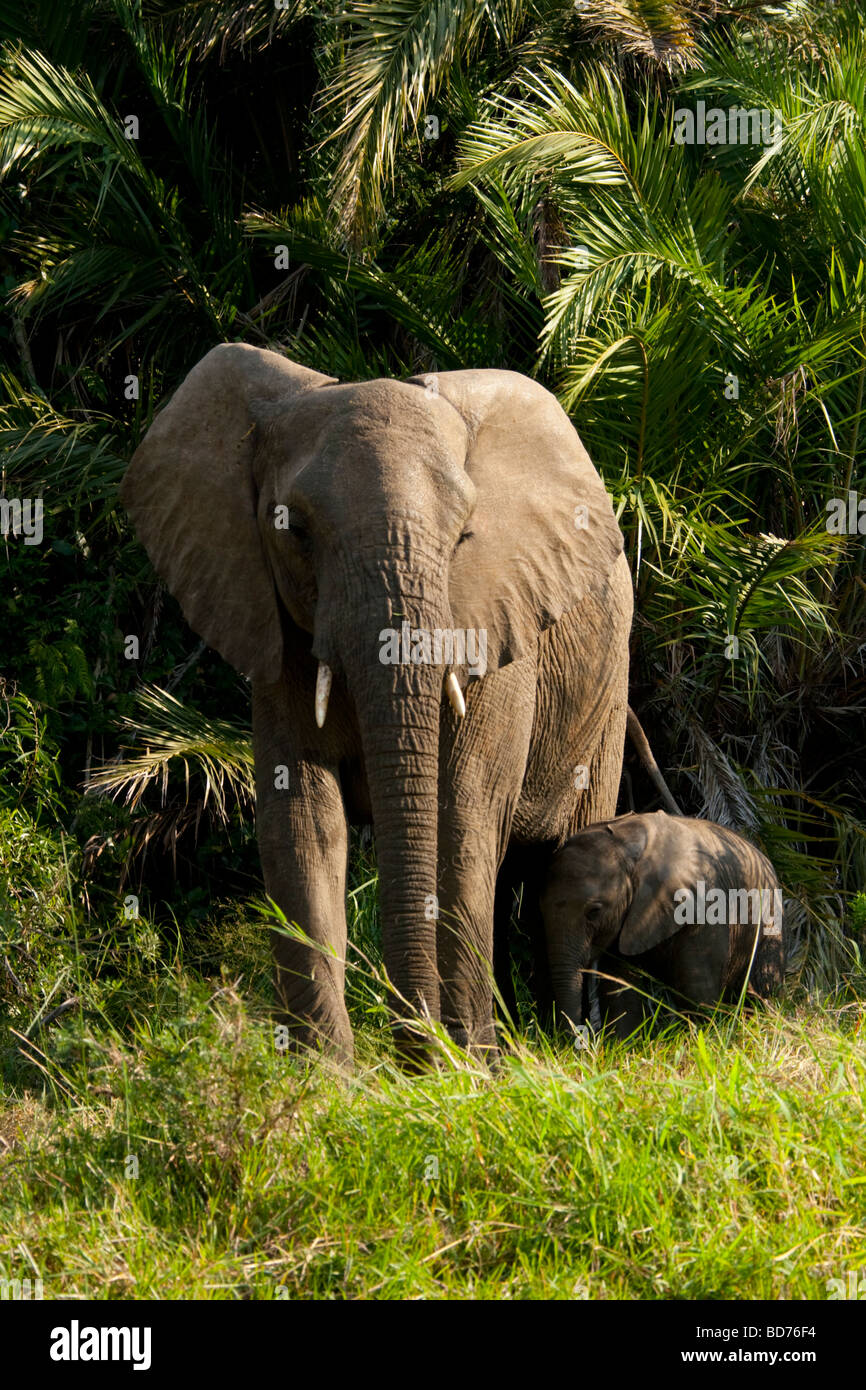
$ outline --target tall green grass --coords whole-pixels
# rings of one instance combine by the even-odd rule
[[[720,1010],[699,1029],[663,1012],[629,1045],[594,1037],[585,1048],[540,1034],[526,993],[493,1073],[431,1028],[436,1065],[423,1076],[407,1077],[394,1064],[379,930],[374,852],[355,836],[350,866],[348,1004],[355,1031],[357,1063],[352,1075],[337,1072],[326,1059],[301,1059],[279,1052],[270,1015],[269,912],[254,903],[214,902],[203,921],[192,910],[149,920],[144,897],[138,917],[125,915],[125,898],[82,874],[81,847],[53,790],[46,760],[24,805],[7,779],[0,815],[0,1279],[41,1278],[47,1298],[827,1298],[866,1264],[864,979],[853,947],[833,992],[818,992],[805,969],[774,1005]],[[849,902],[855,934],[864,927],[864,898]]]
[[[201,956],[164,934],[145,952],[131,938],[125,970],[88,980],[81,1007],[30,1033],[22,1020],[3,1036],[5,1095],[0,1114],[0,1265],[8,1278],[40,1272],[46,1297],[144,1298],[826,1298],[866,1262],[866,1056],[862,1040],[864,1004],[852,990],[824,1002],[790,999],[756,1012],[721,1011],[701,1029],[675,1024],[626,1045],[597,1038],[583,1049],[518,1030],[495,1073],[449,1046],[428,1074],[408,1078],[393,1065],[377,949],[372,864],[361,855],[355,868],[349,997],[359,1056],[353,1075],[277,1052],[268,1013],[267,952],[261,920],[232,908],[210,924],[224,944],[220,978],[202,972],[213,945],[205,931]]]

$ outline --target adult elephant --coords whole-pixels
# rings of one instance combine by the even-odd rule
[[[121,494],[141,540],[194,630],[251,679],[259,845],[267,892],[319,948],[274,932],[275,980],[281,1014],[303,1043],[319,1042],[348,1060],[354,1046],[345,1001],[347,823],[373,820],[377,846],[384,961],[402,1012],[397,1044],[411,1053],[416,1011],[444,1021],[457,1042],[478,1049],[495,1047],[490,971],[497,875],[509,849],[559,845],[579,826],[614,814],[623,751],[632,588],[617,523],[603,485],[565,414],[547,390],[519,374],[496,370],[454,371],[431,377],[342,384],[272,352],[234,343],[215,347],[195,366],[151,426],[127,471]]]

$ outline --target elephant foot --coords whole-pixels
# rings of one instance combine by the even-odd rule
[[[648,1013],[644,999],[634,990],[623,988],[618,991],[614,988],[607,995],[602,1008],[602,1019],[605,1025],[612,1028],[618,1040],[624,1041],[631,1037],[645,1025]]]
[[[305,1019],[301,1020],[283,1011],[274,1014],[273,1035],[275,1048],[279,1054],[310,1057],[321,1056],[341,1069],[351,1071],[354,1067],[354,1039],[347,1019],[345,1026],[340,1026],[340,1021],[328,1018],[320,1021]]]
[[[418,1075],[429,1070],[436,1065],[439,1055],[435,1041],[427,1036],[420,1035],[409,1027],[401,1025],[395,1025],[392,1031],[394,1041],[397,1064],[403,1072],[409,1075]]]
[[[472,1060],[481,1062],[492,1070],[498,1069],[500,1059],[500,1048],[496,1037],[495,1026],[492,1020],[488,1020],[482,1025],[469,1026],[450,1022],[446,1024],[450,1038],[462,1052],[466,1053]]]

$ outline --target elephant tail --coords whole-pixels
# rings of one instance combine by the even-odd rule
[[[628,705],[627,716],[627,730],[637,753],[653,784],[661,797],[666,809],[672,814],[682,817],[683,813],[669,789],[655,759],[645,733],[633,709]]]

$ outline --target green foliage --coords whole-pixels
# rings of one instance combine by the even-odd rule
[[[22,1240],[43,1277],[46,1297],[276,1298],[284,1287],[292,1298],[824,1299],[859,1259],[864,1218],[862,1092],[866,1077],[852,1012],[764,1012],[732,1032],[727,1022],[630,1046],[516,1048],[495,1079],[461,1056],[421,1078],[405,1079],[383,1058],[380,1031],[358,1028],[362,1057],[376,1060],[350,1078],[335,1076],[325,1063],[304,1065],[274,1050],[272,1030],[251,1018],[229,979],[208,988],[179,968],[140,978],[134,1024],[121,1030],[104,1015],[63,1023],[47,1062],[22,1042],[46,1077],[46,1099],[16,1098],[3,1111],[0,1262],[15,1262]]]
[[[135,932],[155,931],[163,966],[180,938],[215,966],[217,936],[207,905],[260,891],[249,809],[252,794],[247,688],[192,636],[137,545],[115,497],[123,469],[158,404],[214,342],[234,339],[272,347],[342,379],[497,365],[531,373],[557,392],[605,479],[623,528],[637,596],[631,695],[682,805],[746,829],[770,851],[785,884],[803,984],[833,993],[855,974],[866,875],[863,536],[826,533],[828,499],[862,494],[866,361],[865,25],[859,4],[758,5],[534,0],[463,4],[416,0],[334,6],[82,0],[71,23],[44,0],[24,0],[0,20],[0,274],[9,312],[0,325],[0,421],[4,497],[43,497],[46,537],[40,546],[3,538],[0,649],[10,717],[0,747],[5,927],[58,930],[97,942],[61,967],[120,981],[130,961],[143,968]],[[673,138],[675,109],[697,102],[779,110],[783,135],[773,146],[680,146]],[[362,892],[352,921],[355,944],[368,957],[376,948],[375,909]],[[134,885],[142,897],[141,929],[124,925],[121,904]],[[355,844],[352,883],[372,880],[376,868]],[[20,1009],[40,1008],[27,975]],[[288,247],[289,271],[275,269],[274,249]],[[250,943],[238,925],[236,960]]]
[[[15,811],[24,803],[29,807],[35,824],[47,817],[53,821],[62,808],[60,775],[56,760],[56,751],[48,740],[45,718],[33,701],[4,679],[0,677],[0,720],[3,726],[0,744],[0,806]]]
[[[204,779],[203,808],[213,799],[216,815],[224,822],[227,818],[227,802],[250,807],[255,797],[251,738],[226,721],[208,720],[200,712],[185,706],[166,691],[144,687],[137,692],[138,717],[127,716],[123,721],[128,740],[144,742],[147,748],[129,753],[121,766],[110,765],[96,771],[92,780],[93,789],[115,792],[123,790],[130,805],[136,807],[150,784],[159,783],[164,801],[167,792],[169,767],[172,763],[183,768],[187,793],[190,786],[190,762],[194,760]]]

